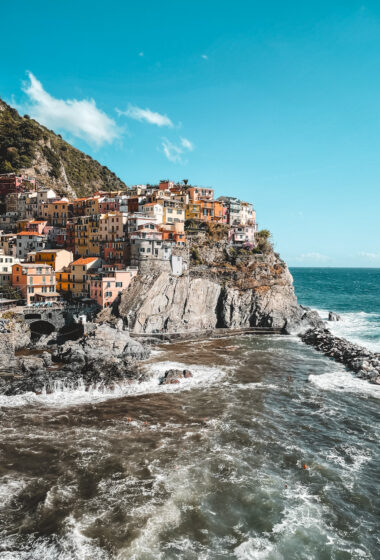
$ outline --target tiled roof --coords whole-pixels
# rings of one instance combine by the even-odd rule
[[[35,232],[23,231],[21,232],[20,232],[16,235],[18,236],[22,235],[23,236],[42,236],[42,235]]]
[[[90,257],[86,258],[80,258],[73,262],[72,265],[85,265],[95,261],[98,260],[98,257]]]

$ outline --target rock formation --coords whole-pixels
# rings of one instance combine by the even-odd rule
[[[365,348],[333,335],[327,328],[321,328],[319,329],[310,329],[301,335],[301,339],[307,344],[313,346],[318,350],[322,352],[336,361],[341,363],[360,377],[365,379],[372,383],[380,385],[380,354],[373,353]]]
[[[309,327],[322,325],[318,314],[297,304],[292,281],[292,277],[285,263],[272,252],[265,255],[249,255],[232,264],[226,260],[214,266],[209,264],[191,267],[190,272],[179,276],[175,276],[166,271],[156,271],[135,277],[128,289],[123,292],[114,313],[123,319],[125,325],[131,332],[142,333],[198,331],[215,328],[270,327],[280,328],[287,332],[299,331]],[[102,317],[111,319],[111,312],[107,311]]]
[[[328,315],[328,321],[336,322],[341,320],[341,316],[338,314],[332,311],[330,311]]]
[[[122,330],[120,324],[115,327],[105,324],[98,325],[89,324],[88,328],[89,332],[83,337],[75,341],[68,341],[61,345],[56,346],[52,352],[44,352],[17,357],[11,349],[8,357],[12,356],[13,371],[0,378],[0,392],[9,395],[32,391],[39,393],[44,389],[48,391],[53,389],[57,381],[74,387],[82,382],[88,386],[98,384],[104,386],[111,385],[115,380],[144,378],[145,374],[139,367],[138,362],[149,356],[149,349],[137,341],[132,339],[127,332]]]

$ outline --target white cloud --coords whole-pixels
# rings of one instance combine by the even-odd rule
[[[167,139],[163,137],[162,144],[163,151],[168,160],[175,163],[180,163],[182,160],[181,156],[183,152],[183,151],[180,147],[175,145]]]
[[[192,151],[194,150],[194,146],[192,142],[186,138],[181,137],[181,146],[186,149],[190,151]]]
[[[364,252],[360,252],[358,256],[366,258],[372,260],[380,260],[380,253]]]
[[[149,124],[153,124],[159,126],[159,127],[164,126],[173,127],[173,123],[167,115],[163,115],[157,112],[154,112],[149,109],[143,109],[136,106],[129,105],[127,111],[121,111],[117,109],[117,114],[126,116],[135,120],[148,122]]]
[[[206,54],[202,54],[201,57],[202,58],[205,60],[208,60],[208,56]]]
[[[96,103],[93,99],[83,100],[70,99],[66,100],[55,98],[45,91],[40,81],[30,72],[28,71],[29,83],[25,84],[23,89],[30,99],[31,103],[22,109],[45,126],[54,129],[61,129],[66,131],[77,137],[99,146],[105,143],[109,143],[120,136],[120,132],[114,120],[109,117],[102,111],[96,107]]]
[[[298,261],[307,261],[312,260],[320,262],[324,262],[332,260],[331,259],[331,257],[322,254],[317,252],[312,252],[308,253],[302,254],[295,259]]]
[[[174,163],[183,163],[182,155],[187,151],[193,151],[194,147],[191,141],[185,138],[180,138],[180,145],[174,144],[166,138],[162,138],[162,142],[161,144],[163,152],[168,160]]]

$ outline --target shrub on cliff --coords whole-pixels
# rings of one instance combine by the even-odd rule
[[[273,245],[271,241],[271,233],[269,230],[265,229],[256,233],[255,237],[256,245],[256,249],[259,249],[260,252],[265,253],[271,252],[273,249]]]
[[[202,264],[202,260],[198,249],[195,247],[191,249],[191,257],[193,264],[198,265]]]

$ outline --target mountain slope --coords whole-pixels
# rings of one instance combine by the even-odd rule
[[[34,176],[43,184],[50,186],[62,194],[83,196],[99,190],[120,190],[126,188],[125,184],[109,169],[63,140],[61,136],[54,133],[26,115],[22,118],[18,112],[0,99],[0,173],[15,172],[25,173]]]

